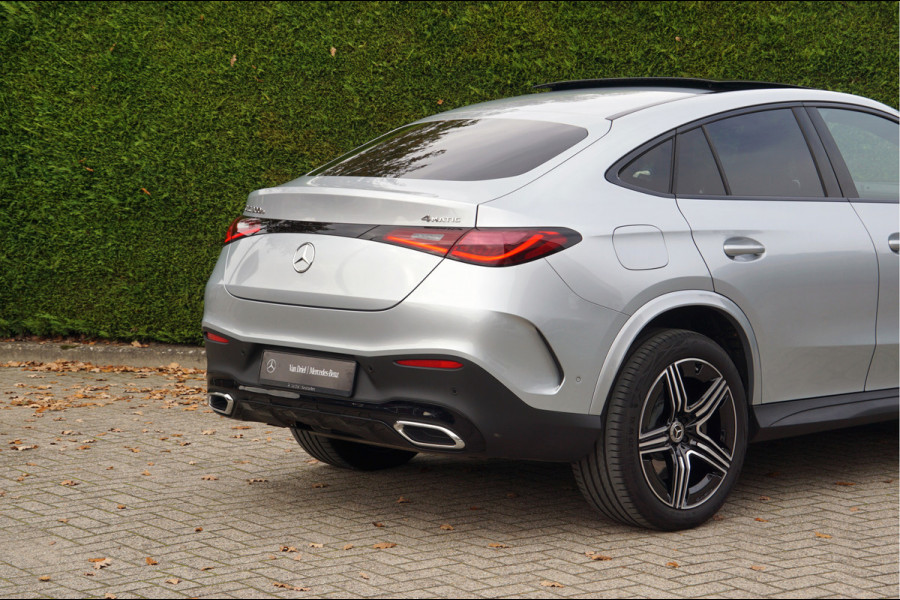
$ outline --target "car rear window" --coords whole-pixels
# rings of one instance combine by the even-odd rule
[[[585,128],[560,123],[513,119],[457,119],[414,124],[398,129],[359,148],[313,171],[308,175],[327,176],[381,177],[456,181],[475,181],[512,177],[526,173],[556,156],[585,138],[589,134]]]

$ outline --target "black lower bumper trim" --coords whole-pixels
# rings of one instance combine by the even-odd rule
[[[412,451],[460,454],[472,456],[567,462],[579,459],[592,451],[603,421],[599,416],[540,410],[526,404],[501,383],[478,366],[455,357],[431,356],[423,358],[452,359],[463,363],[463,368],[450,371],[399,366],[393,357],[351,357],[359,363],[353,398],[309,396],[296,391],[261,385],[258,379],[259,361],[263,351],[284,349],[232,341],[228,344],[209,344],[207,348],[209,392],[228,394],[235,400],[231,418],[268,423],[275,426],[298,427],[331,437]],[[427,442],[427,446],[413,443],[394,428],[398,420],[439,427],[453,433],[462,441],[444,449]]]

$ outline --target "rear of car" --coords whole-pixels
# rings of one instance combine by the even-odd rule
[[[888,418],[897,413],[896,168],[873,167],[873,156],[896,153],[896,112],[871,101],[844,95],[765,84],[657,80],[565,83],[554,91],[457,109],[399,128],[292,182],[250,193],[243,215],[233,222],[206,290],[204,322],[211,408],[225,416],[289,427],[306,452],[332,465],[365,470],[401,465],[419,452],[571,462],[585,498],[609,518],[662,530],[696,526],[715,514],[738,476],[748,441]]]

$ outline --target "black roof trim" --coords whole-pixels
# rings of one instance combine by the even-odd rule
[[[723,81],[694,78],[654,77],[636,77],[634,78],[615,78],[562,81],[542,84],[533,86],[533,90],[548,89],[552,91],[598,88],[631,87],[668,87],[705,90],[716,92],[721,92],[760,89],[785,88],[804,89],[800,86],[778,83],[739,80]]]

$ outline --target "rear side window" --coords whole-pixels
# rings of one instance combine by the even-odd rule
[[[638,156],[619,171],[618,179],[627,185],[659,193],[670,193],[673,142],[669,139]]]
[[[829,108],[818,108],[819,112],[827,126],[844,160],[860,198],[897,201],[899,189],[900,156],[898,156],[898,125],[893,121],[867,113],[849,110]]]
[[[722,167],[727,185],[731,194],[738,196],[788,197],[824,197],[823,187],[808,146],[798,123],[790,109],[779,109],[739,115],[708,124],[704,128]]]
[[[415,124],[393,131],[314,171],[309,175],[368,177],[382,177],[455,181],[479,181],[517,176],[530,171],[583,140],[589,134],[585,128],[559,123],[512,119],[456,119]]]
[[[713,155],[708,144],[702,128],[698,128],[678,136],[677,141],[675,185],[677,195],[693,196],[698,195],[725,195],[726,191]]]

